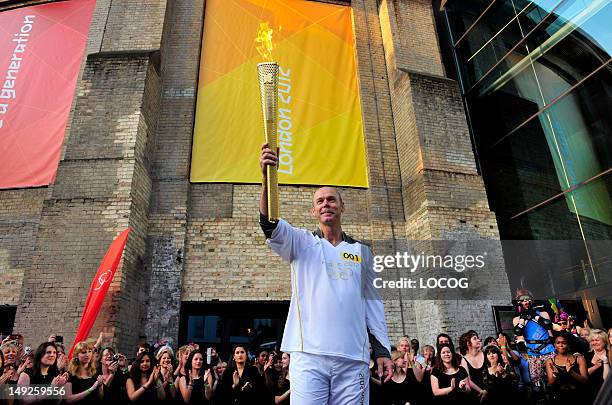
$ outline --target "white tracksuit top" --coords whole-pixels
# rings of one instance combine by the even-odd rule
[[[291,275],[292,291],[290,307],[280,350],[289,352],[302,351],[306,353],[344,357],[360,361],[369,362],[369,342],[367,330],[390,352],[390,346],[384,314],[384,307],[378,292],[372,283],[374,277],[372,253],[368,247],[358,242],[351,243],[344,241],[335,247],[325,239],[321,238],[306,230],[294,228],[284,220],[279,220],[271,238],[266,241],[272,249],[291,265]]]

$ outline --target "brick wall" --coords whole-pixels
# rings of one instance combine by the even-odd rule
[[[143,146],[152,133],[157,112],[159,81],[149,53],[134,54],[93,54],[88,60],[78,93],[71,136],[66,142],[66,153],[59,166],[56,182],[44,202],[31,266],[25,272],[23,290],[16,317],[16,329],[24,332],[28,339],[39,341],[52,332],[63,332],[68,343],[74,337],[91,281],[110,242],[122,230],[129,226],[133,229],[127,244],[123,261],[110,287],[108,299],[94,329],[120,333],[124,342],[134,344],[140,331],[133,327],[142,323],[138,311],[146,297],[140,296],[143,267],[144,243],[148,225],[146,216],[151,188]],[[98,108],[112,98],[114,109]]]
[[[202,28],[203,2],[174,2],[168,3],[162,40],[162,93],[155,147],[152,152],[153,166],[152,176],[153,186],[152,204],[149,213],[150,224],[147,245],[146,263],[151,269],[151,290],[144,334],[153,340],[162,337],[178,338],[179,316],[184,265],[190,260],[185,252],[188,209],[191,201],[202,210],[211,209],[210,195],[218,195],[213,192],[204,194],[192,193],[188,182],[194,117],[195,100]]]
[[[444,77],[432,12],[431,3],[423,1],[382,0],[379,10],[380,24],[388,75],[403,194],[403,205],[407,220],[405,236],[413,240],[446,240],[499,239],[495,216],[489,209],[483,182],[477,172],[462,102],[457,83]],[[484,335],[495,332],[490,306],[510,303],[510,292],[503,262],[487,267],[487,273],[480,276],[478,282],[495,288],[479,297],[467,297],[455,300],[443,299],[439,300],[421,299],[412,302],[417,327],[410,332],[422,341],[431,342],[441,330],[456,335],[463,332],[467,323]],[[492,245],[490,255],[501,257],[501,245]],[[487,315],[474,320],[476,313]]]
[[[61,329],[69,343],[74,334],[90,281],[110,241],[127,225],[133,228],[122,262],[92,336],[102,329],[113,335],[121,350],[129,350],[142,334],[150,341],[162,337],[177,338],[181,302],[223,300],[287,300],[290,295],[289,267],[267,249],[256,219],[260,185],[192,184],[188,182],[204,2],[153,1],[133,2],[98,0],[87,49],[88,57],[79,83],[56,183],[47,189],[0,191],[0,247],[0,264],[9,284],[20,285],[24,273],[23,294],[0,292],[0,303],[19,303],[16,328],[35,341]],[[370,189],[341,189],[347,210],[344,220],[345,231],[372,244],[375,254],[389,254],[406,249],[408,239],[498,238],[497,227],[476,169],[457,85],[444,77],[430,5],[425,1],[375,0],[352,0],[353,20]],[[492,318],[473,321],[473,312],[490,312],[491,302],[414,301],[408,292],[399,290],[385,301],[390,335],[393,341],[408,333],[428,342],[436,331],[462,332],[466,323],[490,332]],[[315,187],[282,186],[282,216],[295,225],[314,229],[316,224],[308,212]],[[503,303],[510,296],[505,292],[503,265],[490,279],[499,284]]]
[[[24,271],[31,265],[31,256],[34,251],[36,236],[38,231],[40,214],[44,197],[47,191],[44,187],[35,189],[7,190],[0,192],[0,305],[18,305]]]

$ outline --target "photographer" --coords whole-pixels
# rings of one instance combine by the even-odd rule
[[[68,368],[68,359],[65,353],[64,343],[63,336],[53,334],[49,336],[48,341],[54,343],[57,350],[57,367],[60,373],[67,372]]]
[[[127,395],[125,389],[126,376],[120,368],[119,364],[121,357],[126,357],[118,354],[110,347],[106,347],[101,352],[99,373],[103,377],[102,394],[102,399],[106,402],[111,402],[116,401],[123,402],[127,399]]]

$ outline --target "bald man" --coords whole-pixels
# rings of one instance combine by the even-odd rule
[[[277,163],[277,155],[264,144],[261,151],[260,161],[264,182],[260,199],[260,224],[271,249],[291,265],[291,279],[292,291],[290,307],[280,350],[290,352],[291,405],[354,404],[369,404],[369,363],[371,346],[377,362],[379,376],[388,381],[392,375],[392,364],[390,358],[390,347],[384,315],[384,308],[378,292],[371,283],[374,277],[372,253],[368,247],[345,234],[342,230],[341,221],[345,208],[340,192],[333,187],[321,187],[314,194],[310,212],[318,221],[320,228],[313,232],[293,227],[282,219],[276,222],[268,221],[267,194],[265,179],[266,167]]]

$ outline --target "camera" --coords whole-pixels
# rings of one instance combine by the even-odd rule
[[[112,358],[113,363],[114,362],[118,362],[120,360],[121,356],[118,354],[114,354]]]
[[[56,335],[55,340],[56,343],[63,343],[64,341],[63,336],[60,335]]]

